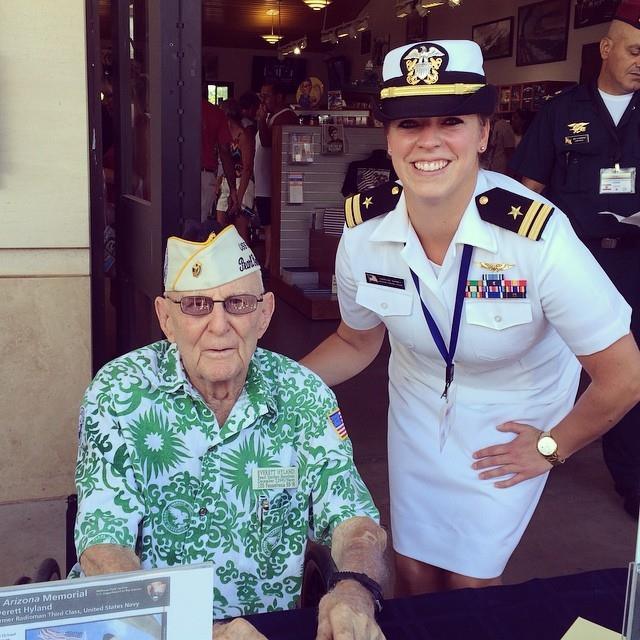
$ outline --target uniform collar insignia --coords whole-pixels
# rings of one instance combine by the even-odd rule
[[[587,126],[591,123],[587,122],[576,122],[567,124],[568,129],[574,134],[584,133],[587,129]]]
[[[429,44],[429,49],[424,44],[418,47],[414,47],[402,58],[402,64],[407,84],[411,85],[415,85],[421,82],[429,85],[437,83],[439,79],[439,70],[442,65],[446,66],[448,56],[446,52],[433,44]]]

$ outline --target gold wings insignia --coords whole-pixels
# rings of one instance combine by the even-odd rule
[[[515,266],[515,264],[507,263],[500,263],[480,262],[480,267],[489,271],[494,272],[498,272],[505,271]]]

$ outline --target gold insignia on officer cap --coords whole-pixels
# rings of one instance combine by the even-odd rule
[[[345,216],[345,220],[347,227],[352,228],[372,218],[388,213],[396,207],[402,190],[401,186],[394,183],[387,182],[375,188],[361,192],[347,198],[344,205]]]
[[[164,285],[165,291],[196,291],[214,288],[260,270],[259,264],[252,251],[238,233],[234,225],[229,225],[218,234],[212,233],[205,242],[192,242],[173,236],[168,239],[165,257],[165,270]]]
[[[409,85],[416,85],[422,81],[426,84],[433,84],[438,82],[439,75],[438,72],[444,60],[448,57],[447,53],[433,44],[427,46],[421,45],[410,50],[403,58],[406,81]]]
[[[480,217],[485,221],[518,234],[531,240],[537,241],[541,239],[542,233],[554,210],[553,206],[542,201],[534,200],[522,195],[499,188],[494,188],[476,197],[476,203]]]

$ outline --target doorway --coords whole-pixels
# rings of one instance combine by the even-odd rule
[[[154,298],[163,291],[162,274],[166,238],[178,233],[187,218],[200,219],[200,127],[192,124],[200,121],[201,71],[201,0],[86,0],[89,119],[91,147],[90,180],[91,189],[92,341],[94,373],[106,362],[116,356],[162,338],[153,307]]]

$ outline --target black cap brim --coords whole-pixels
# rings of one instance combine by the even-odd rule
[[[497,100],[497,88],[492,85],[486,85],[472,94],[464,95],[410,96],[384,99],[373,102],[373,114],[376,119],[383,122],[393,120],[407,118],[478,114],[489,116],[495,111]]]

